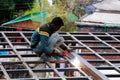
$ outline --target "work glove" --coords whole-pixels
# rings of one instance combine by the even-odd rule
[[[67,57],[68,55],[68,53],[63,53],[63,57]]]
[[[59,52],[55,50],[54,50],[52,54],[52,56],[55,56],[53,57],[58,56],[63,58],[67,56],[68,56],[68,54],[64,52],[62,53],[63,52]]]

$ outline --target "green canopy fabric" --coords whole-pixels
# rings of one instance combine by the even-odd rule
[[[78,18],[78,17],[71,13],[68,13],[67,11],[66,16],[68,20],[69,18],[69,22],[73,22],[79,19]]]
[[[21,17],[16,18],[17,19],[11,20],[11,21],[4,23],[2,25],[14,24],[13,23],[22,22],[22,21],[26,21],[26,20],[32,20],[37,22],[43,22],[46,16],[47,17],[47,15],[46,12],[40,13],[40,12],[35,12],[36,13],[29,14],[24,16],[21,16]],[[40,17],[42,17],[40,18]],[[41,18],[43,18],[41,19]]]

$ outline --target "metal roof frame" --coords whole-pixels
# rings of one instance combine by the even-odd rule
[[[59,32],[60,36],[64,37],[65,41],[65,44],[70,47],[75,49],[76,50],[72,53],[70,54],[74,57],[77,57],[80,62],[79,67],[75,67],[75,66],[69,57],[66,57],[62,60],[57,60],[55,59],[51,61],[46,62],[39,60],[32,60],[32,58],[36,58],[35,59],[39,58],[32,50],[30,47],[30,39],[33,32],[34,31],[25,31],[21,32],[15,31],[1,31],[0,34],[0,52],[8,51],[10,53],[6,55],[0,55],[0,58],[4,60],[0,60],[0,79],[6,80],[20,80],[18,79],[27,80],[99,80],[108,80],[111,78],[120,78],[120,46],[119,48],[120,42],[120,36],[119,38],[120,33],[111,32],[107,33],[103,32],[94,32],[82,33],[78,32],[74,33],[66,32]],[[39,73],[50,73],[48,72],[53,72],[57,75],[56,76],[50,77],[40,77],[36,74]],[[62,72],[70,72],[70,71],[74,72],[78,72],[79,76],[64,75],[64,76],[59,73]],[[66,63],[70,65],[70,67],[66,67],[62,68],[53,66],[52,64],[60,64],[62,63]],[[34,68],[30,65],[32,64],[46,64],[47,68],[43,68],[37,67],[39,68]],[[106,71],[107,70],[114,70],[116,73],[107,74],[100,71],[102,70]],[[4,61],[7,59],[9,59],[8,61]],[[28,58],[28,60],[25,59]],[[20,46],[22,47],[17,47]]]

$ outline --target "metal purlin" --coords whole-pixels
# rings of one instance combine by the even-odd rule
[[[56,73],[58,76],[62,78],[62,80],[65,80],[65,78],[63,78],[55,68],[48,62],[45,63],[50,67],[53,68],[53,69]],[[82,73],[84,75],[90,80],[92,80],[85,72],[78,68],[78,71]],[[29,44],[30,46],[30,41],[26,38],[22,32],[20,32],[21,36],[24,37],[25,41],[27,41]],[[73,65],[74,66],[71,62],[68,58],[64,58],[70,63],[72,64],[70,65]]]
[[[22,32],[19,32],[20,34],[25,40],[30,46],[31,44],[29,40],[28,40]]]
[[[10,78],[8,74],[1,63],[0,62],[0,67],[3,71],[3,74],[5,74],[5,78],[8,80],[10,80]]]
[[[13,46],[7,37],[3,32],[2,34],[3,36],[6,40],[15,53],[16,53],[18,52],[17,51]],[[26,40],[29,44],[29,40],[21,33],[20,33],[23,38],[24,36],[25,42]],[[18,57],[23,63],[23,60],[21,58],[22,58],[19,54],[20,58],[19,57]],[[57,74],[58,73],[58,76],[59,74],[57,70],[55,68],[54,70]],[[17,57],[18,55],[18,54],[15,56]],[[51,66],[50,63],[49,66]],[[64,80],[64,78],[61,79]],[[2,68],[1,69],[4,71]],[[16,63],[18,63],[17,61]],[[34,76],[33,74],[32,76]],[[69,77],[68,79],[70,79]],[[3,43],[4,43],[4,42],[3,41]],[[6,43],[5,42],[5,44],[6,44]],[[12,46],[11,47],[11,45],[12,45]],[[12,55],[11,56],[12,58]],[[14,56],[14,55],[13,54],[13,56]],[[1,55],[1,57],[2,57],[2,56]],[[7,57],[7,56],[6,55],[6,57]],[[9,63],[10,63],[10,62],[9,61]],[[26,63],[26,65],[27,65],[27,64]],[[52,68],[53,68],[53,67],[52,66]],[[67,78],[66,77],[66,79],[67,79]],[[76,79],[77,79],[77,78],[76,77]]]
[[[45,63],[50,67],[53,68],[53,69],[56,73],[58,76],[62,78],[62,80],[65,80],[54,67],[48,62]],[[21,36],[29,43],[30,46],[30,41],[26,38],[22,32],[20,32]]]
[[[48,62],[45,63],[50,67],[56,72],[57,76],[62,78],[62,80],[67,80],[61,76],[57,70],[58,69],[56,69]]]
[[[103,34],[99,35],[98,33],[94,35],[93,33],[88,33],[86,37],[87,38],[89,36],[98,40],[97,42],[100,42],[106,45],[105,47],[100,46],[96,49],[102,48],[104,48],[102,49],[107,48],[107,47],[112,49],[115,50],[115,54],[113,53],[106,54],[104,53],[97,54],[100,52],[96,52],[91,48],[95,48],[98,46],[93,47],[89,46],[91,47],[88,46],[84,43],[83,42],[87,42],[89,43],[88,41],[81,41],[74,36],[74,34],[72,34],[68,32],[68,33],[61,34],[62,37],[65,34],[65,37],[66,39],[68,35],[70,37],[75,41],[68,42],[70,43],[77,42],[77,43],[82,45],[84,47],[75,47],[78,48],[85,48],[89,50],[90,50],[91,54],[87,53],[83,54],[86,55],[90,55],[88,56],[94,55],[101,59],[102,60],[89,60],[88,62],[80,56],[74,53],[73,55],[77,56],[81,62],[85,65],[80,68],[76,70],[81,73],[86,77],[85,80],[87,79],[91,80],[91,77],[88,75],[93,75],[91,76],[96,78],[94,79],[98,79],[99,78],[101,80],[108,80],[108,77],[119,77],[120,75],[120,74],[113,74],[109,75],[109,74],[105,76],[105,75],[101,73],[96,69],[103,69],[101,70],[107,69],[111,69],[109,70],[113,69],[119,72],[120,70],[120,66],[116,66],[112,63],[116,62],[116,60],[109,60],[105,59],[102,55],[117,55],[119,56],[120,51],[117,49],[120,49],[120,47],[116,47],[116,46],[114,47],[108,43],[103,40],[99,38],[99,36],[106,37],[106,36],[111,38],[115,40],[116,41],[112,41],[112,43],[120,42],[120,40],[115,37],[118,37],[119,36],[117,33],[117,36],[115,34],[113,35],[109,33],[103,33],[107,35],[101,35]],[[19,63],[21,64],[22,62],[24,66],[25,64],[26,70],[28,70],[30,74],[33,78],[29,77],[31,78],[25,78],[25,80],[61,80],[61,79],[66,80],[71,80],[75,79],[80,80],[78,79],[76,78],[78,77],[73,78],[69,77],[61,78],[63,77],[59,75],[59,71],[64,71],[64,69],[62,69],[56,68],[51,65],[51,62],[47,62],[44,64],[46,64],[52,69],[32,69],[27,65],[30,63],[39,63],[40,65],[40,61],[25,61],[21,58],[26,57],[31,57],[29,56],[33,57],[36,55],[34,54],[17,54],[18,53],[18,50],[24,50],[24,51],[28,49],[27,48],[25,49],[19,49],[15,48],[14,44],[15,45],[21,45],[25,44],[30,45],[30,41],[28,39],[29,36],[27,36],[23,33],[32,34],[32,32],[8,32],[9,33],[18,33],[21,35],[17,37],[25,40],[25,42],[17,43],[11,42],[6,33],[8,33],[6,32],[0,32],[1,33],[3,37],[0,37],[1,39],[1,41],[4,37],[7,42],[1,42],[0,45],[11,45],[9,46],[13,49],[9,49],[5,48],[1,49],[1,51],[5,51],[10,50],[11,52],[11,50],[15,52],[16,54],[8,55],[0,55],[1,59],[3,57],[1,56],[9,58],[10,57],[16,57],[20,59],[20,62],[4,62],[5,64],[9,63],[12,64]],[[40,78],[38,79],[38,77],[33,73],[36,72],[40,72],[38,71],[42,72],[41,71],[43,72],[44,70],[50,72],[50,71],[54,71],[58,76],[59,77],[51,78],[42,78],[44,79]],[[1,61],[0,67],[5,77],[5,79],[9,80],[13,80],[15,79],[10,79],[9,74],[8,76],[9,69],[7,72],[5,69]],[[108,66],[95,66],[95,67],[90,64],[89,62],[99,62],[97,61],[105,62],[110,65]],[[89,74],[82,67],[87,67],[85,68],[91,70],[91,73]],[[66,57],[65,60],[69,62],[71,65],[70,59]],[[95,42],[93,41],[95,40],[91,41],[90,42],[90,43]],[[72,70],[72,68],[68,68],[71,70]],[[19,80],[18,78],[14,80]],[[84,35],[79,35],[82,36],[84,37]],[[117,61],[118,64],[120,61]],[[29,48],[28,50],[31,51]],[[25,70],[20,69],[23,71]],[[12,38],[11,35],[10,38]],[[78,34],[77,36],[79,37]],[[72,66],[74,67],[73,64]],[[74,70],[77,68],[73,69]],[[81,80],[82,78],[79,79]],[[19,73],[19,70],[18,71]]]
[[[80,64],[78,68],[77,66],[77,68],[79,72],[80,74],[80,72],[84,75],[90,80],[94,80],[89,76],[81,69]],[[76,56],[80,58],[80,59],[82,59],[82,62],[83,60],[84,62],[86,61],[84,60],[82,58],[83,57],[80,57],[77,55],[71,53],[73,57],[77,57]],[[73,64],[68,57],[63,58],[66,59],[68,61],[69,61],[70,64],[74,66]],[[65,43],[64,45],[69,48]],[[79,60],[80,62],[81,60]]]
[[[115,40],[119,42],[120,42],[120,40],[111,35],[107,33],[104,33],[107,35],[111,37]]]
[[[111,63],[112,62],[107,60],[107,59],[102,59],[102,56],[101,57],[102,60],[104,60],[105,62],[110,63],[109,65],[112,64],[111,67],[108,67],[108,69],[113,68],[113,69],[116,68],[116,71],[118,71],[119,72],[119,67],[117,67]],[[120,42],[119,40],[114,38],[116,41]],[[119,52],[118,53],[116,53],[116,56],[118,54],[119,57]],[[111,55],[115,55],[113,52]],[[99,59],[100,58],[98,54],[95,55],[98,55]],[[96,52],[94,52],[94,55]],[[94,37],[93,35],[92,37]],[[86,48],[87,46],[85,46]],[[91,50],[92,50],[90,47]],[[105,68],[105,67],[102,67]],[[117,62],[119,62],[117,61]],[[115,67],[113,68],[113,67]],[[92,33],[91,33],[92,34]],[[108,33],[107,34],[108,34]],[[90,35],[91,36],[91,35]],[[99,36],[99,35],[98,36]],[[110,36],[111,37],[111,36]],[[114,37],[114,36],[113,36]],[[100,41],[100,40],[99,40]],[[102,40],[101,40],[102,41]],[[108,45],[109,45],[109,44]],[[109,47],[110,47],[110,46]],[[88,47],[89,48],[89,47]],[[87,54],[86,54],[87,55]],[[89,55],[89,54],[88,54]],[[101,55],[102,55],[102,54]],[[95,62],[95,61],[94,61]],[[97,62],[97,61],[96,61]],[[112,61],[113,62],[113,61]],[[106,67],[107,68],[107,67]],[[102,68],[101,68],[102,69]],[[107,75],[108,76],[108,75]],[[112,76],[112,75],[111,76]],[[116,76],[117,76],[117,75]]]
[[[37,80],[38,80],[37,76],[36,76],[26,63],[24,61],[21,56],[22,55],[17,54],[18,52],[17,51],[11,43],[7,37],[3,32],[1,32],[3,36],[10,46],[13,50],[18,56],[18,57],[23,63],[30,73],[32,77],[36,79]]]
[[[90,68],[93,72],[94,73],[96,74],[92,75],[93,76],[97,79],[98,78],[101,80],[109,80],[106,76],[102,74],[93,67],[91,66],[90,65],[88,62],[89,66],[86,67],[92,67]],[[83,43],[76,38],[74,36],[67,32],[68,35],[70,36],[80,44],[82,44],[84,46],[88,49],[99,57],[103,60],[105,60],[103,57],[98,54],[93,50]]]
[[[88,33],[97,39],[98,40],[110,47],[115,50],[119,53],[120,53],[120,51],[114,47],[113,47],[107,43],[96,36],[95,37],[92,33]],[[119,67],[117,67],[107,60],[105,58],[105,60],[108,64],[112,66],[119,72],[120,72],[120,71]]]
[[[104,66],[104,67],[95,67],[99,69],[103,69],[104,70],[104,69],[110,69],[111,70],[112,69],[116,70],[118,73],[120,72],[118,71],[120,67],[118,66],[118,67],[111,63],[120,63],[120,60],[118,59],[118,60],[108,60],[106,59],[107,61],[110,62],[110,64],[109,65],[112,64],[110,67]],[[102,37],[105,36],[105,37],[109,37],[112,38],[117,41],[109,41],[109,42],[115,43],[118,42],[119,45],[119,42],[120,42],[119,39],[116,38],[115,37],[118,37],[119,38],[119,33],[116,33],[116,35],[114,34],[114,31],[113,34],[114,36],[112,36],[112,32],[111,33],[104,33],[104,34],[111,34],[111,36],[110,35],[101,35],[101,34],[99,34],[96,32],[96,34],[94,33],[95,35],[93,36],[92,35],[89,35],[90,36],[94,37],[94,36]],[[119,52],[116,52],[116,53],[110,53],[110,54],[108,54],[107,53],[105,54],[105,53],[103,53],[98,55],[107,55],[112,57],[112,55],[114,56],[115,54],[117,58],[117,55],[120,56]],[[107,77],[115,77],[115,76],[117,77],[120,76],[120,74],[114,74],[114,73],[110,75],[106,75]],[[104,62],[102,60],[104,60],[102,59],[102,60],[97,60],[95,61],[95,60],[89,60],[89,62],[96,62],[97,63],[98,61]],[[88,55],[93,55],[95,53],[89,54],[88,53],[84,55],[87,55],[88,54]],[[100,41],[99,39],[99,42],[104,41],[104,40],[102,40]],[[115,48],[117,48],[120,49],[120,48],[115,46]],[[84,42],[88,42],[88,41],[84,41]],[[107,45],[109,48],[110,46]],[[99,48],[98,46],[95,46]],[[117,69],[114,68],[117,67]],[[93,33],[90,33],[93,34]],[[89,37],[88,40],[89,40]],[[108,44],[107,42],[106,43]],[[95,41],[93,40],[93,41]],[[88,34],[87,34],[88,35]],[[98,35],[97,34],[98,34]],[[115,36],[115,37],[114,37]],[[98,40],[98,39],[97,39]],[[98,41],[97,42],[98,42]],[[103,42],[102,42],[103,43]],[[107,48],[107,47],[106,47]],[[114,49],[113,50],[114,50]],[[113,65],[113,66],[112,66]],[[118,69],[118,70],[117,70]]]
[[[81,67],[77,68],[79,72],[81,72],[82,74],[85,75],[89,80],[94,80],[89,76],[81,69]],[[69,58],[65,57],[66,60],[68,60],[70,62],[70,64],[74,66],[73,63],[69,60]],[[81,61],[80,59],[82,59],[82,61],[86,62],[81,57],[79,57],[80,58],[79,60]],[[73,54],[73,55],[78,57],[77,55]]]

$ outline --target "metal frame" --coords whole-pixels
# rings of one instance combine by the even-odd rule
[[[69,57],[65,57],[63,60],[59,60],[59,61],[54,59],[54,60],[46,62],[39,60],[38,61],[34,60],[35,59],[39,58],[32,50],[30,47],[30,39],[33,32],[34,31],[25,31],[21,32],[13,31],[3,31],[1,32],[0,33],[0,52],[7,51],[11,54],[5,55],[0,55],[0,58],[3,59],[3,60],[0,60],[0,79],[11,80],[23,79],[28,80],[97,80],[99,77],[99,80],[108,80],[111,78],[120,78],[120,36],[119,38],[120,33],[111,32],[113,33],[98,32],[80,33],[76,32],[76,33],[63,32],[59,33],[65,40],[65,44],[70,47],[73,48],[74,48],[74,53],[70,53],[73,57],[77,57],[78,59],[81,63],[79,66],[80,67],[75,67],[70,58]],[[49,78],[45,77],[41,77],[37,76],[37,73],[50,73],[48,72],[53,72],[57,75]],[[57,64],[66,63],[70,65],[70,67],[60,68],[55,67],[51,64]],[[60,73],[61,72],[72,72],[70,71],[75,72],[79,72],[77,73],[81,76],[65,75],[65,73],[63,77]],[[31,64],[45,64],[49,67],[45,68],[42,68],[38,67],[37,69],[32,67]],[[111,73],[113,74],[105,74],[100,71],[101,70],[113,70],[117,72],[117,74]],[[9,61],[4,61],[4,58],[5,59],[9,59]],[[28,60],[26,60],[24,59],[27,58],[32,58]],[[17,66],[13,68],[12,66]],[[18,47],[18,46],[22,46],[23,47]],[[17,76],[17,77],[14,76],[18,75]],[[32,60],[33,57],[34,59]]]

